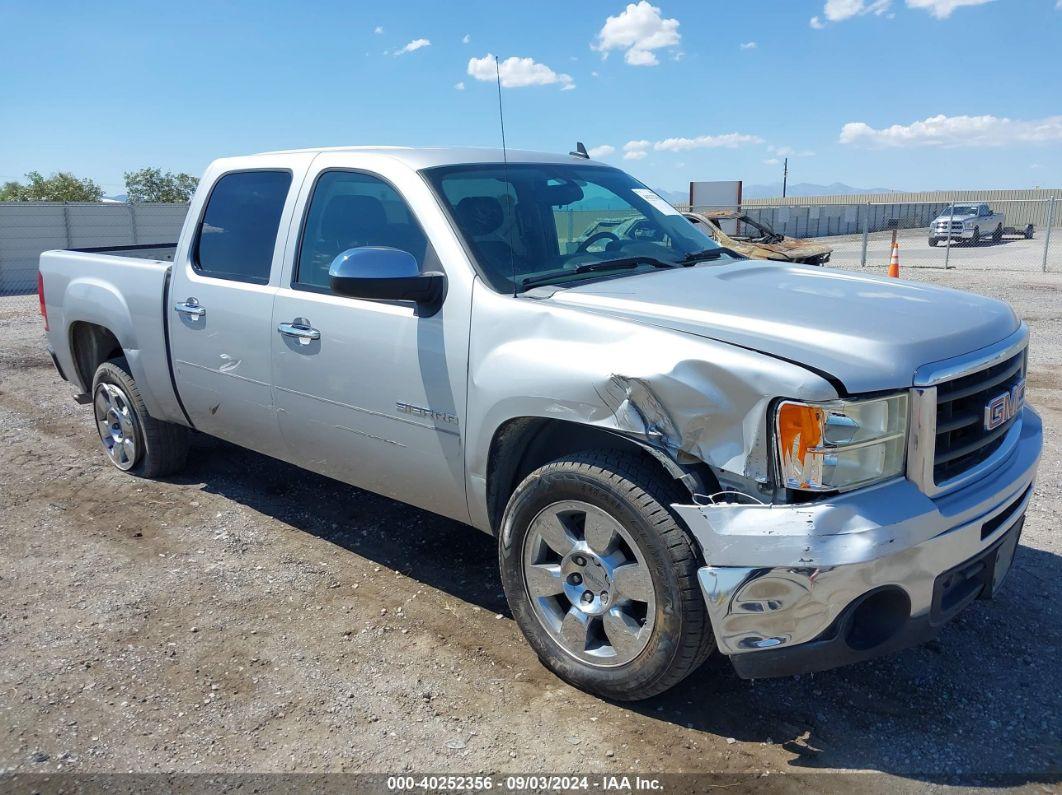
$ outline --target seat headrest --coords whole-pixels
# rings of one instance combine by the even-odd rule
[[[361,239],[366,236],[361,233],[378,231],[387,224],[386,212],[381,201],[375,197],[359,195],[338,195],[331,198],[322,216],[320,234],[322,238],[333,240],[352,240]]]
[[[504,213],[500,202],[495,197],[485,196],[475,196],[461,199],[455,207],[455,213],[458,223],[465,231],[474,236],[480,236],[492,233],[502,225],[504,218]]]

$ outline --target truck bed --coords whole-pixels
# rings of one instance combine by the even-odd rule
[[[82,337],[85,323],[109,330],[119,341],[149,412],[159,419],[175,422],[185,422],[174,388],[169,363],[167,295],[169,275],[177,244],[153,244],[44,251],[39,261],[49,328],[48,339],[62,373],[83,394],[91,392],[91,375],[80,372],[77,362],[76,340]]]
[[[83,253],[102,254],[154,261],[172,262],[177,248],[177,243],[158,243],[151,244],[74,248],[63,250]]]

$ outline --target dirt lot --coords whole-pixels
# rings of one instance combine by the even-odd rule
[[[1031,774],[1060,769],[1062,541],[1062,277],[926,271],[912,275],[1010,299],[1034,329],[1029,398],[1044,414],[1047,440],[1041,475],[1011,578],[997,601],[976,603],[932,643],[883,660],[798,679],[741,681],[717,658],[673,692],[636,706],[610,704],[567,687],[541,667],[510,618],[497,576],[493,540],[470,529],[223,443],[199,438],[184,476],[163,483],[138,480],[111,469],[98,449],[88,407],[74,405],[44,352],[34,298],[0,299],[0,742],[0,771],[292,771],[755,772],[865,770],[889,773],[893,783],[918,786],[948,774],[1014,773],[1020,783]]]

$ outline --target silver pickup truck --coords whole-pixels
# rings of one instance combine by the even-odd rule
[[[928,242],[930,246],[936,246],[939,242],[950,240],[966,242],[975,246],[986,238],[999,243],[1004,233],[1005,217],[1003,213],[993,211],[988,204],[954,204],[931,222]]]
[[[104,452],[116,467],[142,477],[165,477],[183,465],[192,429],[466,523],[497,537],[501,578],[513,615],[541,660],[566,681],[611,699],[642,699],[674,686],[718,649],[743,677],[779,676],[855,662],[927,640],[962,608],[997,591],[1015,553],[1041,450],[1041,420],[1024,402],[1028,329],[1004,303],[958,291],[819,268],[750,260],[719,246],[655,193],[617,169],[576,156],[452,149],[346,148],[271,153],[216,161],[206,170],[176,245],[46,252],[40,262],[41,303],[55,367],[92,409]],[[600,218],[640,218],[651,236],[578,235]]]

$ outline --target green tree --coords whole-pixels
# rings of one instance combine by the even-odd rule
[[[27,184],[14,181],[7,182],[0,189],[0,201],[37,201],[60,202],[98,202],[103,194],[103,189],[90,178],[79,179],[68,172],[57,172],[46,178],[35,170],[26,174]]]
[[[178,203],[189,201],[198,184],[198,178],[184,173],[163,172],[156,168],[144,168],[138,171],[126,172],[124,176],[128,202],[133,203],[159,202]]]

